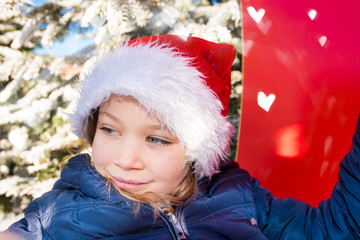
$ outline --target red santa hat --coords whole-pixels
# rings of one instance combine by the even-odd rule
[[[105,56],[99,58],[93,66],[83,72],[80,81],[80,89],[75,110],[71,117],[71,121],[75,134],[82,138],[86,138],[87,120],[92,111],[109,98],[111,94],[131,96],[137,100],[178,138],[184,149],[187,161],[192,162],[199,176],[210,176],[217,172],[221,160],[226,156],[233,131],[233,128],[227,119],[229,99],[231,88],[231,67],[236,51],[232,45],[215,43],[194,37],[183,38],[172,35],[159,35],[161,36],[144,37],[131,40],[121,45]]]

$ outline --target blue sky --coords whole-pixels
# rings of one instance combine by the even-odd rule
[[[46,0],[32,0],[32,1],[36,7],[38,7],[46,3],[48,1]]]
[[[92,38],[80,38],[80,39],[76,37],[76,33],[71,32],[67,35],[66,35],[64,40],[55,40],[54,43],[53,47],[47,48],[38,48],[33,50],[34,53],[40,55],[50,55],[54,57],[56,57],[69,56],[74,54],[82,49],[94,44],[94,39]]]
[[[69,30],[68,34],[64,38],[63,40],[55,40],[53,46],[48,48],[38,48],[33,50],[34,53],[40,55],[50,55],[54,57],[59,57],[68,56],[72,55],[85,48],[91,45],[94,45],[94,38],[81,38],[77,37],[79,28],[80,28],[79,23],[73,23]],[[34,0],[33,2],[35,7],[39,7],[47,2],[47,0]],[[98,29],[91,27],[87,31],[87,33],[94,33]]]

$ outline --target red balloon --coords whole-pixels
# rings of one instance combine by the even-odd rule
[[[280,0],[258,1],[242,0],[243,28],[243,90],[237,160],[241,167],[247,170],[277,197],[293,197],[315,206],[321,200],[329,198],[333,188],[338,179],[340,161],[351,148],[351,140],[356,128],[357,117],[360,110],[360,30],[360,1],[330,1],[320,0],[294,1]]]

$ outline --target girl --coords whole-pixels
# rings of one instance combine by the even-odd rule
[[[289,198],[283,200],[275,198],[245,171],[240,169],[236,163],[225,159],[233,129],[227,119],[230,88],[230,72],[236,49],[230,45],[213,43],[194,37],[181,38],[176,36],[167,35],[135,39],[127,42],[96,62],[83,76],[76,109],[72,115],[71,122],[77,135],[89,142],[92,147],[92,155],[76,155],[62,171],[60,180],[54,185],[53,190],[34,200],[26,210],[24,218],[14,224],[4,233],[16,238],[31,239],[360,239],[360,123],[354,138],[354,148],[344,159],[341,165],[340,179],[330,199],[319,204],[319,209]]]

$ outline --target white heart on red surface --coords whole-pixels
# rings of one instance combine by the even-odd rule
[[[319,42],[322,47],[324,47],[324,45],[325,45],[327,41],[327,37],[325,36],[323,36],[319,38]]]
[[[310,10],[308,13],[309,18],[312,20],[314,20],[317,14],[317,11],[315,10]]]
[[[265,35],[267,34],[269,30],[272,25],[272,22],[268,20],[264,19],[265,20],[261,21],[262,22],[258,24],[258,26],[261,32]]]
[[[260,9],[257,11],[252,7],[248,7],[247,10],[250,16],[258,23],[260,22],[263,17],[265,13],[265,10],[264,9]]]
[[[257,97],[258,105],[266,111],[268,112],[270,108],[275,100],[275,95],[273,94],[269,94],[267,97],[266,94],[263,92],[259,92]]]
[[[253,46],[254,42],[255,41],[250,40],[246,40],[244,41],[243,50],[243,56],[247,56],[247,55]]]

